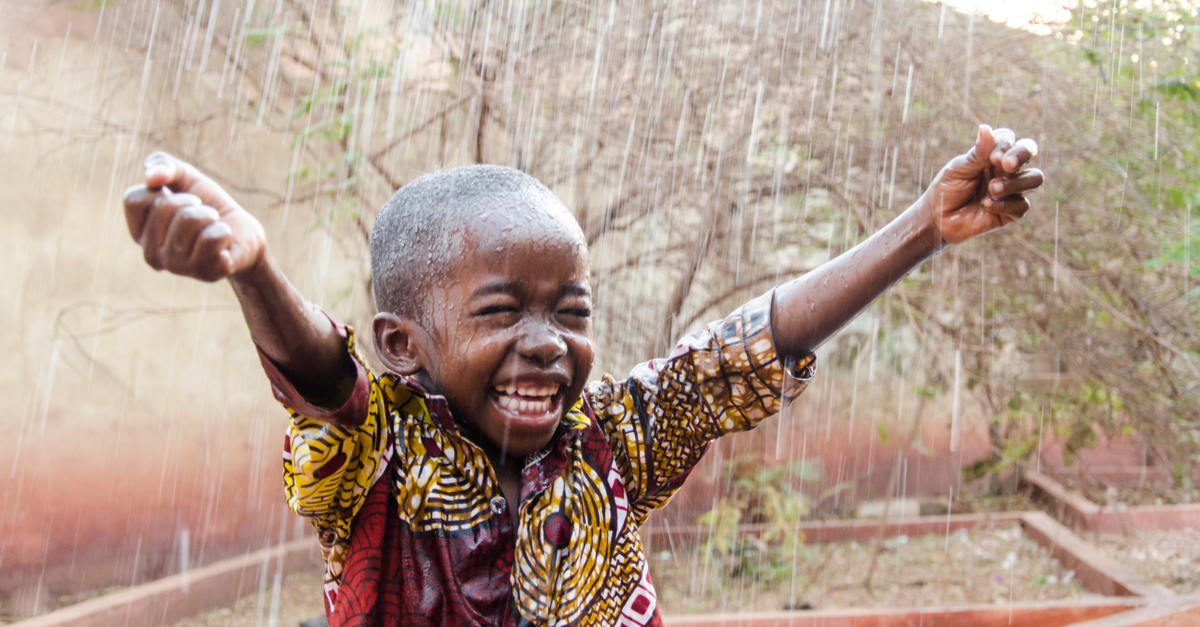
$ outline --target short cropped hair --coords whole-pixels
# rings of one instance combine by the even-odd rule
[[[456,244],[461,241],[471,219],[487,212],[533,208],[542,210],[572,226],[582,240],[582,231],[573,217],[556,195],[534,177],[513,168],[493,165],[473,165],[439,171],[425,175],[403,186],[385,203],[376,218],[370,237],[372,281],[377,310],[422,320],[424,304],[433,279],[448,272],[450,261],[456,257]]]

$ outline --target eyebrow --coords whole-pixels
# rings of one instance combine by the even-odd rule
[[[506,281],[490,283],[478,289],[471,294],[471,298],[480,298],[496,294],[512,294],[519,291],[521,287],[521,282],[517,281]],[[570,284],[564,287],[564,291],[567,295],[591,297],[591,291],[589,287],[583,284]]]
[[[592,294],[590,289],[588,286],[581,284],[571,284],[566,286],[564,291],[569,295],[583,296],[590,298]]]
[[[508,281],[504,282],[496,282],[490,283],[478,289],[472,293],[471,298],[478,298],[496,294],[510,294],[519,290],[519,282],[515,281]]]

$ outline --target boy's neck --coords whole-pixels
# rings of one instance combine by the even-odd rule
[[[501,491],[507,503],[513,526],[515,531],[519,526],[519,510],[524,458],[509,455],[487,442],[480,442],[478,438],[467,436],[470,440],[482,449],[487,457],[495,475]]]

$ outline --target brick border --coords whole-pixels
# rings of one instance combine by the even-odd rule
[[[1031,470],[1023,469],[1021,480],[1033,488],[1037,494],[1051,503],[1061,519],[1075,527],[1093,532],[1118,534],[1144,530],[1176,530],[1191,527],[1200,529],[1200,504],[1141,506],[1117,509],[1100,506],[1047,475]]]

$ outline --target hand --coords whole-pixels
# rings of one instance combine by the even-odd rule
[[[1021,218],[1031,207],[1024,195],[1043,185],[1044,177],[1039,169],[1023,169],[1037,153],[1037,143],[1028,137],[1017,141],[1014,132],[1004,128],[993,131],[989,125],[980,125],[976,145],[967,153],[954,158],[940,172],[921,199],[946,243],[956,244],[1001,227]]]
[[[216,183],[191,165],[163,152],[154,152],[145,161],[145,184],[130,187],[124,194],[125,215],[131,235],[143,247],[145,260],[152,268],[211,282],[230,277],[255,266],[264,257],[265,237],[261,224]]]

